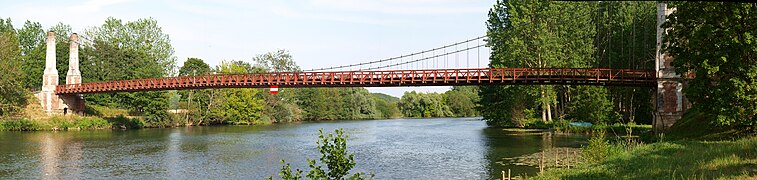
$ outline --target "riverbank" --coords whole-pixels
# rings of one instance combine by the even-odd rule
[[[532,179],[647,179],[652,178],[669,179],[757,179],[757,137],[752,136],[736,140],[718,141],[701,141],[685,140],[644,144],[622,150],[597,163],[586,163],[570,169],[550,169]]]
[[[556,120],[548,122],[544,122],[540,120],[531,120],[526,122],[520,127],[503,127],[509,130],[516,131],[553,131],[559,133],[588,134],[595,134],[601,132],[617,136],[627,136],[644,134],[652,131],[652,125],[638,124],[632,123],[597,124],[589,126],[580,126],[570,125],[571,121],[565,120]]]
[[[757,179],[757,135],[751,128],[735,127],[718,127],[707,123],[706,114],[696,111],[690,111],[670,129],[668,133],[649,138],[652,143],[627,143],[623,141],[610,142],[601,138],[593,138],[583,150],[585,157],[598,157],[591,161],[583,163],[572,169],[550,169],[532,179],[647,179],[651,178],[666,179]]]
[[[108,118],[104,118],[91,116],[53,116],[46,118],[39,119],[19,118],[12,118],[4,120],[0,120],[0,131],[32,131],[51,130],[55,131],[64,130],[85,130],[108,129],[134,129],[143,127],[143,123],[141,120],[134,118],[129,118],[122,116]]]

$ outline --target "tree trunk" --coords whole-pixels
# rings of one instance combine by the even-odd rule
[[[542,121],[545,122],[547,121],[547,116],[546,118],[547,110],[547,109],[544,102],[544,98],[545,98],[543,86],[540,86],[540,97],[542,113]]]
[[[546,103],[547,105],[547,119],[548,121],[552,121],[551,108],[551,103]]]
[[[188,99],[187,108],[186,106],[185,112],[186,116],[185,121],[185,126],[189,126],[191,125],[189,121],[189,112],[191,108],[191,103],[192,91],[194,90],[190,90],[189,92]]]

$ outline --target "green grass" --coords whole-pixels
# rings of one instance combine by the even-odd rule
[[[142,128],[144,125],[141,120],[133,118],[128,118],[123,116],[119,116],[110,118],[104,118],[89,116],[53,116],[42,119],[34,119],[34,120],[26,118],[16,119],[10,119],[0,120],[0,131],[28,131],[51,130],[74,130],[97,129],[127,129]]]
[[[42,126],[38,122],[27,119],[7,119],[9,120],[4,120],[0,121],[0,130],[9,131],[34,131],[43,129]]]
[[[587,163],[572,169],[555,169],[547,171],[543,174],[532,179],[757,179],[757,136],[733,141],[691,141],[687,140],[667,142],[662,142],[637,146],[617,154],[597,163]]]
[[[717,126],[710,123],[714,121],[714,117],[703,112],[701,112],[696,109],[689,109],[684,115],[681,120],[678,120],[669,130],[665,135],[672,139],[689,140],[732,140],[736,138],[752,135],[755,135],[755,131],[754,127],[739,127]]]

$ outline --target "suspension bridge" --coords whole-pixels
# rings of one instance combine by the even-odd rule
[[[652,87],[657,89],[656,101],[655,126],[668,126],[682,115],[686,108],[686,100],[682,97],[683,80],[670,65],[671,58],[660,50],[663,30],[660,26],[665,20],[665,16],[673,12],[662,3],[658,3],[657,51],[654,70],[606,68],[526,68],[522,67],[500,68],[488,67],[490,50],[485,46],[485,36],[478,37],[435,48],[384,59],[344,65],[311,69],[293,72],[275,72],[240,74],[211,74],[207,75],[138,79],[82,83],[78,60],[78,35],[72,34],[71,39],[69,67],[65,84],[59,84],[55,55],[55,33],[48,32],[46,63],[43,79],[42,91],[36,94],[47,114],[65,112],[69,109],[75,112],[81,112],[84,108],[83,94],[196,89],[229,88],[263,88],[276,86],[284,88],[339,87],[388,87],[411,86],[454,86],[477,85],[586,85]]]
[[[655,72],[651,70],[643,70],[600,68],[493,68],[481,67],[481,51],[485,44],[483,36],[431,49],[381,60],[345,65],[312,69],[296,72],[276,72],[241,74],[219,74],[126,80],[57,85],[55,91],[57,95],[170,90],[204,89],[209,88],[263,88],[273,86],[285,88],[337,87],[385,87],[408,86],[450,86],[473,85],[497,85],[516,84],[521,85],[558,84],[581,85],[632,86],[654,86],[656,82]]]

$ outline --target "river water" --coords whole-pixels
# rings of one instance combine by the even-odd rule
[[[342,127],[348,135],[348,151],[354,154],[357,164],[354,170],[375,173],[375,179],[493,179],[501,177],[501,170],[511,169],[513,174],[536,175],[537,167],[511,165],[502,162],[502,158],[513,157],[538,152],[544,147],[579,147],[586,142],[586,138],[581,136],[557,135],[505,131],[498,128],[489,128],[477,118],[442,118],[438,119],[408,119],[341,121],[278,124],[262,126],[190,127],[165,129],[113,130],[54,132],[0,132],[0,179],[251,179],[262,179],[268,176],[278,177],[277,173],[282,165],[279,161],[284,158],[294,168],[307,169],[306,157],[317,160],[320,156],[315,144],[319,129],[329,132]]]

